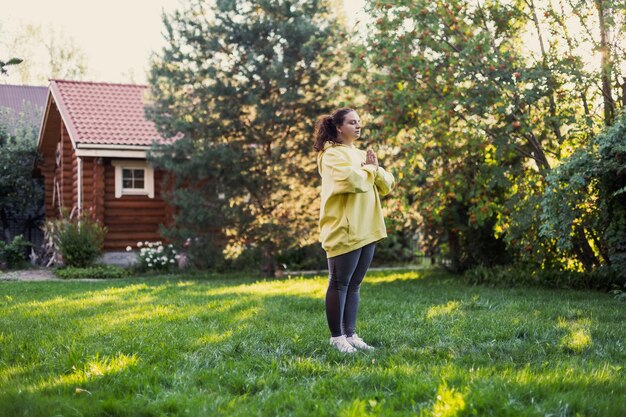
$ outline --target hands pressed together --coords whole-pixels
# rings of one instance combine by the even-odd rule
[[[375,153],[371,147],[369,147],[366,151],[366,161],[361,163],[362,167],[364,165],[374,165],[377,169],[378,167],[378,161],[377,157]]]

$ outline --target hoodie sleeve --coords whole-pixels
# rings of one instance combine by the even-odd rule
[[[332,179],[332,186],[331,195],[346,193],[364,193],[373,189],[376,172],[375,168],[371,166],[366,166],[359,168],[355,168],[352,163],[347,157],[331,148],[326,151],[321,155],[320,172]]]
[[[378,167],[375,178],[375,184],[378,189],[380,195],[383,196],[387,195],[392,190],[395,185],[395,180],[394,176],[390,173],[386,171],[381,167]]]

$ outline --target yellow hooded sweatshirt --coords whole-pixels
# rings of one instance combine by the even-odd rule
[[[317,158],[318,170],[322,178],[321,202],[319,227],[321,243],[329,258],[344,254],[387,237],[380,197],[388,194],[395,184],[394,176],[380,167],[376,168],[372,165],[361,165],[366,159],[366,152],[358,149],[353,145],[338,144],[327,142]]]

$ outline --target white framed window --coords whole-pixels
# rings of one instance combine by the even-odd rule
[[[154,198],[154,174],[153,169],[146,161],[138,160],[113,160],[112,164],[115,168],[115,197],[119,198],[124,195],[146,195],[150,198]]]
[[[128,168],[122,167],[122,192],[127,191],[145,191],[145,169],[141,168]]]

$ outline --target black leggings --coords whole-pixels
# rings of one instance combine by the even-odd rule
[[[328,259],[329,272],[330,278],[325,300],[327,320],[332,337],[344,335],[351,336],[355,333],[355,326],[358,310],[360,285],[369,267],[373,257],[376,243],[371,243],[359,249]]]

